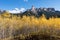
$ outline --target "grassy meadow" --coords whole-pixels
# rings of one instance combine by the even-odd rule
[[[23,18],[14,16],[15,17],[9,18],[2,18],[0,15],[0,40],[59,40],[60,38],[60,18],[56,18],[52,17],[53,18],[46,19],[44,15],[43,15],[39,18],[37,18],[33,16],[23,16]]]

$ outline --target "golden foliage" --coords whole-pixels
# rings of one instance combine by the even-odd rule
[[[4,17],[8,17],[7,18],[11,17],[11,14],[9,12],[6,12],[2,13],[3,18]]]
[[[36,33],[40,32],[40,33],[53,34],[57,35],[60,34],[55,31],[60,30],[60,18],[51,18],[47,20],[44,16],[43,14],[43,16],[39,18],[35,18],[34,16],[28,17],[30,16],[23,16],[23,18],[17,17],[12,17],[11,19],[9,18],[4,18],[4,20],[1,16],[0,19],[0,30],[1,30],[5,29],[4,30],[8,29],[9,33],[7,34],[12,35],[12,33],[16,31],[17,30],[22,31],[22,34],[28,33],[27,34],[31,32],[31,33],[34,32],[38,32]],[[6,32],[5,31],[5,33],[6,33]]]

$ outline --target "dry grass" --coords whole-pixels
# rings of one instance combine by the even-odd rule
[[[15,37],[20,37],[21,39],[25,39],[26,36],[30,36],[30,34],[34,35],[38,34],[38,35],[42,34],[45,35],[45,33],[47,37],[47,35],[54,36],[52,35],[56,36],[60,36],[60,18],[51,18],[48,20],[43,16],[39,18],[35,18],[34,16],[29,17],[27,16],[23,16],[23,18],[18,17],[6,18],[2,18],[0,15],[0,39],[6,38],[3,40],[7,39],[5,40],[13,39]]]

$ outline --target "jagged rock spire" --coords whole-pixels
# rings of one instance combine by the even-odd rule
[[[34,13],[36,13],[36,8],[32,5],[31,11]]]
[[[31,7],[32,11],[36,9],[35,8],[32,4],[32,9]]]

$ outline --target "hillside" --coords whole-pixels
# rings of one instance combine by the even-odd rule
[[[60,17],[60,11],[57,11],[53,8],[35,8],[34,6],[30,9],[29,9],[22,14],[23,15],[30,16],[35,15],[33,16],[38,17],[42,16],[42,14],[44,14],[46,18],[56,17]]]
[[[34,16],[38,18],[42,16],[43,13],[47,19],[54,17],[56,18],[56,17],[60,18],[60,11],[55,10],[54,8],[36,8],[33,6],[32,5],[31,9],[27,9],[26,11],[18,13],[8,13],[11,14],[12,17],[12,15],[19,16],[23,17],[23,15],[30,16]],[[4,14],[6,11],[6,10],[2,10],[4,11],[0,10],[0,14]],[[7,11],[7,12],[8,12],[9,11]]]
[[[11,15],[10,17],[12,17],[12,14],[14,16],[19,16],[23,17],[24,15],[29,16],[34,16],[38,18],[42,16],[43,13],[47,19],[54,17],[56,18],[56,17],[60,18],[60,11],[58,11],[53,8],[36,8],[33,6],[32,5],[31,9],[27,9],[26,11],[18,13],[11,13],[5,10],[1,11],[3,10],[0,10],[0,14],[3,14],[7,12]]]

